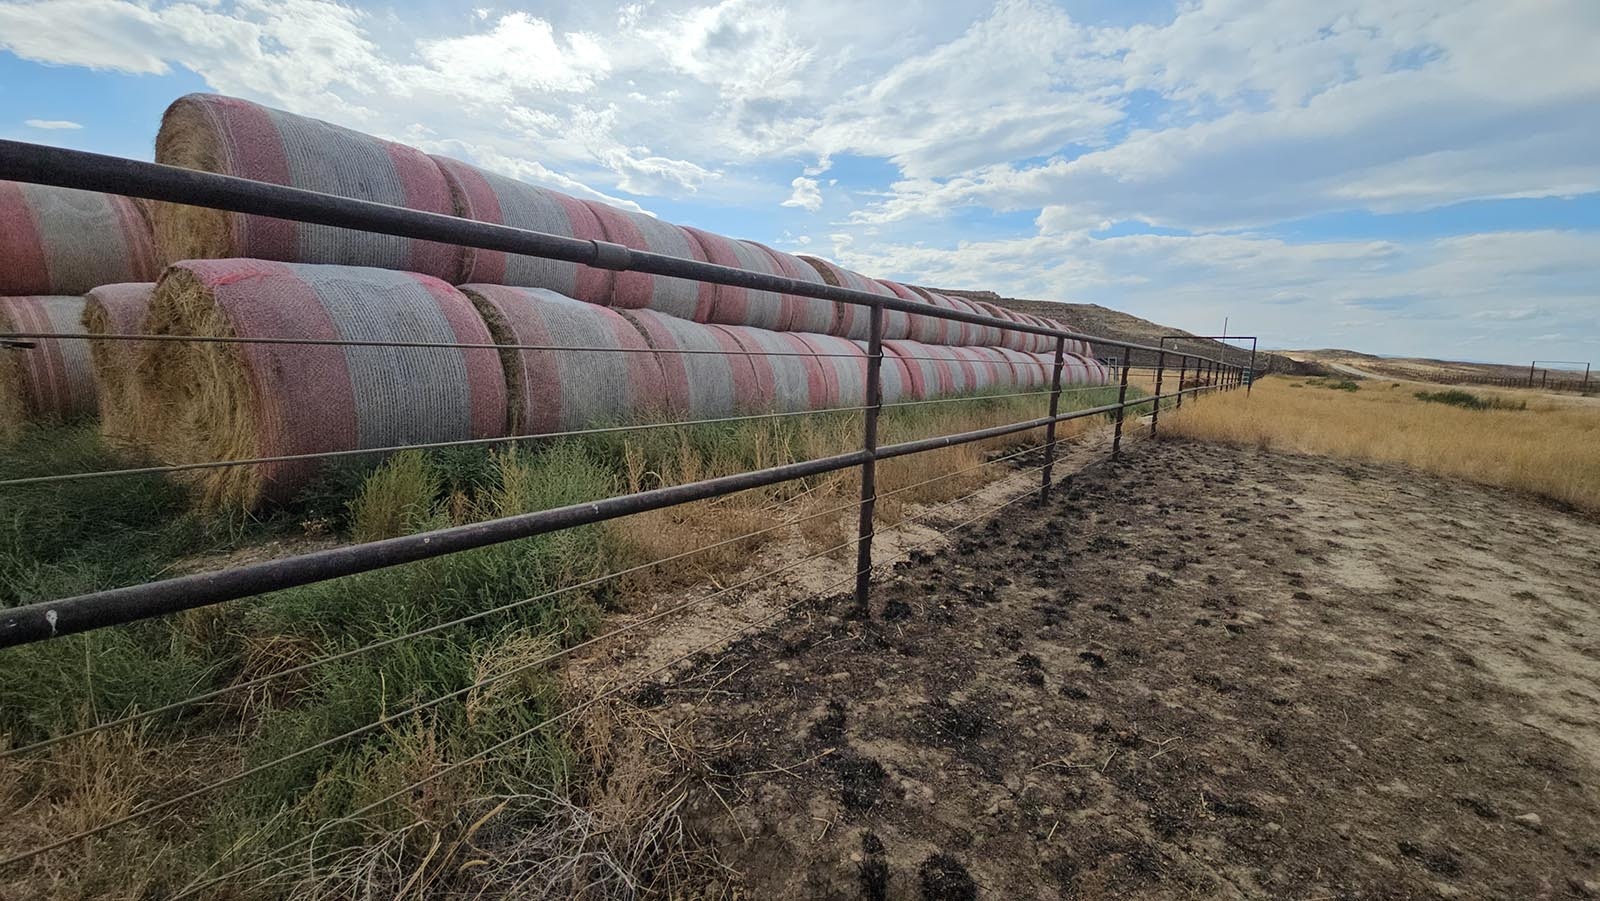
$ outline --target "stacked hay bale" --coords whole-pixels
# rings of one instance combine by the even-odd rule
[[[138,398],[137,366],[140,355],[146,351],[147,342],[109,339],[103,336],[145,334],[155,285],[151,281],[107,285],[96,288],[85,294],[82,321],[85,331],[96,339],[87,341],[95,385],[98,393],[102,436],[115,448],[127,448],[135,445],[140,414],[143,407]]]
[[[86,340],[65,336],[83,335],[83,297],[73,296],[0,296],[0,332],[34,333],[62,337],[39,337],[19,339],[18,343],[32,346],[0,347],[0,439],[13,440],[19,432],[23,422],[29,419],[70,419],[94,414],[97,409],[95,387]]]
[[[761,393],[754,367],[732,334],[720,327],[698,323],[648,310],[633,309],[619,311],[638,331],[647,345],[653,350],[662,371],[660,387],[664,408],[672,414],[688,419],[702,419],[723,417],[759,406]]]
[[[644,309],[696,322],[707,322],[715,302],[714,284],[633,271],[615,272],[610,305],[626,309]],[[608,241],[634,249],[706,262],[706,255],[692,236],[682,228],[647,215],[619,209],[602,203],[584,201],[598,219]]]
[[[713,303],[706,321],[727,325],[777,330],[793,323],[787,297],[781,293],[729,285],[712,285]],[[685,230],[699,245],[708,261],[720,265],[776,276],[785,276],[777,260],[762,247],[686,226]]]
[[[457,347],[349,346],[326,344],[173,342],[151,342],[140,362],[141,441],[170,463],[268,458],[502,436],[506,426],[506,381],[495,350]],[[490,344],[491,335],[466,295],[428,275],[368,268],[233,259],[182,262],[169,268],[156,286],[148,324],[152,334],[452,344]],[[202,469],[188,473],[201,506],[251,508],[263,500],[287,500],[317,470],[320,460],[279,460],[265,464]]]
[[[164,114],[156,142],[156,162],[448,215],[455,213],[451,189],[437,164],[419,150],[316,120],[229,97],[193,93],[174,102]],[[238,258],[380,267],[421,273],[450,282],[461,279],[465,254],[462,248],[426,241],[168,203],[154,204],[154,222],[158,244],[166,261]]]
[[[83,299],[79,295],[101,283],[152,279],[157,269],[151,229],[142,205],[130,199],[102,193],[0,181],[0,332],[33,332],[47,336],[22,341],[32,347],[0,347],[0,441],[14,437],[28,418],[63,419],[94,413],[96,399],[87,341],[64,336],[82,335]]]
[[[829,405],[827,377],[821,362],[800,334],[737,326],[724,327],[749,356],[762,397],[766,400],[765,408],[775,412],[791,412],[824,409]]]
[[[461,289],[480,312],[494,341],[506,347],[500,351],[508,399],[508,433],[515,435],[535,435],[620,423],[666,412],[666,404],[657,389],[664,382],[660,362],[633,324],[617,312],[542,289],[469,284]],[[547,347],[586,348],[555,352]]]
[[[466,219],[589,240],[606,240],[605,232],[591,208],[576,198],[483,170],[447,157],[433,156],[451,191],[455,214]],[[614,280],[611,271],[565,261],[464,247],[461,282],[541,288],[594,304],[609,304]]]
[[[837,317],[837,304],[832,301],[800,295],[784,295],[788,312],[786,319],[780,329],[787,331],[821,334],[830,333]],[[799,257],[753,242],[743,242],[762,250],[777,264],[778,272],[788,278],[819,285],[827,284],[814,268]]]
[[[826,284],[888,297],[896,297],[895,293],[881,283],[817,257],[801,256],[801,260],[812,267]],[[827,334],[845,338],[864,340],[870,337],[871,309],[857,304],[837,303],[834,321]],[[910,335],[910,316],[903,311],[886,310],[882,337],[893,339],[908,339]]]

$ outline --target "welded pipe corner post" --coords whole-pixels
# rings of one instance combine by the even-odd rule
[[[878,427],[882,404],[881,368],[883,355],[882,345],[886,310],[882,305],[875,304],[870,307],[871,313],[867,360],[865,408],[863,418],[863,449],[867,455],[861,465],[861,492],[855,592],[856,613],[863,619],[870,618],[870,590],[872,559],[871,546],[875,528],[874,524],[876,497],[876,456],[878,449]]]
[[[1179,388],[1177,395],[1175,408],[1180,410],[1183,404],[1185,384],[1185,377],[1187,373],[1187,369],[1188,355],[1180,352],[1180,368],[1177,381]]]
[[[1125,352],[1123,356],[1115,424],[1112,459],[1120,458],[1121,446],[1127,402],[1126,400],[1131,366],[1131,353]]]
[[[1530,365],[1527,387],[1533,387],[1536,369],[1537,365],[1537,361],[1533,361]]]
[[[1155,380],[1154,400],[1151,415],[1150,436],[1155,437],[1157,431],[1163,386],[1165,365],[1165,353],[1164,349],[1158,353],[1157,369]]]
[[[1062,389],[1062,379],[1065,351],[1065,336],[1057,336],[1055,346],[1049,406],[1050,421],[1046,428],[1046,436],[1039,502],[1043,504],[1048,501],[1053,478],[1053,465],[1056,453],[1057,431],[1056,418],[1059,414],[1059,405]]]
[[[1246,388],[1247,397],[1250,395],[1256,375],[1256,366],[1258,338],[1253,338],[1249,366],[1249,372],[1248,379],[1245,386]]]

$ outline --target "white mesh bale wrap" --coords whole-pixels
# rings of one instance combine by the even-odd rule
[[[728,285],[712,285],[713,302],[707,320],[714,323],[775,330],[784,328],[792,317],[785,295],[775,292]],[[694,228],[684,228],[699,244],[709,262],[716,264],[774,276],[786,276],[776,259],[761,246],[740,241]]]
[[[765,401],[763,407],[780,412],[821,409],[829,406],[827,377],[813,350],[798,334],[726,325],[725,330],[730,333],[744,350],[754,355],[750,357]]]
[[[613,274],[612,306],[627,309],[645,309],[690,321],[706,322],[714,305],[714,286],[710,283],[633,271],[618,271]],[[594,201],[583,201],[601,223],[607,241],[634,249],[704,262],[707,257],[698,242],[684,229],[651,216],[624,210]]]
[[[862,406],[865,402],[867,356],[862,347],[855,341],[831,335],[800,334],[796,335],[816,353],[828,386],[828,407]]]
[[[728,333],[712,327],[647,310],[621,310],[621,314],[634,325],[655,354],[663,374],[662,388],[666,408],[674,413],[693,419],[725,417],[754,404],[759,396],[753,369],[740,357],[728,354],[728,350],[738,350],[738,345]],[[692,353],[679,353],[674,351],[699,351]]]
[[[876,281],[817,257],[801,256],[800,259],[813,268],[827,284],[886,297],[895,297],[894,292]],[[864,341],[870,337],[871,319],[871,307],[843,302],[836,304],[835,320],[826,334]],[[910,333],[910,316],[902,311],[889,310],[885,312],[884,338],[907,339]]]
[[[0,330],[42,334],[46,337],[26,339],[32,347],[0,350],[15,373],[20,374],[20,391],[27,414],[32,418],[65,419],[94,414],[98,408],[88,340],[56,336],[84,335],[83,317],[85,302],[82,296],[45,296],[0,297]]]

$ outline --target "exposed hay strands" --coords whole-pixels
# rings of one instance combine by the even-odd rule
[[[140,438],[161,460],[176,463],[289,455],[503,436],[506,428],[506,378],[495,350],[458,348],[232,343],[151,342],[139,365]],[[187,261],[170,267],[156,287],[149,323],[154,334],[469,343],[491,343],[491,335],[470,301],[460,291],[430,276],[381,269],[244,260]],[[191,474],[200,506],[246,509],[291,497],[318,468],[315,460],[201,470]]]
[[[824,372],[823,363],[799,334],[727,325],[724,329],[731,334],[744,350],[763,355],[750,357],[756,374],[757,385],[769,409],[786,412],[820,409],[828,407],[827,376]]]
[[[165,113],[156,141],[156,162],[449,215],[455,212],[450,190],[438,166],[421,150],[236,98],[193,93],[174,102]],[[245,257],[290,262],[373,266],[417,272],[455,282],[461,278],[464,253],[459,247],[398,237],[166,203],[153,205],[157,244],[165,261]]]
[[[11,362],[11,374],[0,389],[15,393],[17,399],[0,403],[0,407],[19,409],[31,418],[62,420],[95,413],[97,407],[94,381],[87,340],[45,337],[28,339],[34,346],[27,348],[0,348],[0,353]],[[21,297],[0,297],[0,330],[65,335],[84,335],[82,322],[84,303],[82,296],[25,296]]]
[[[610,306],[627,309],[644,309],[694,322],[704,322],[709,319],[715,300],[715,284],[632,271],[614,273]],[[694,237],[682,228],[648,215],[622,210],[599,202],[582,201],[597,217],[605,235],[605,240],[637,250],[653,252],[706,262],[706,254]]]
[[[550,233],[585,240],[606,240],[606,235],[595,213],[583,202],[567,195],[486,171],[449,157],[433,156],[449,186],[456,215],[472,220]],[[543,288],[568,297],[597,304],[609,304],[614,278],[610,271],[565,261],[465,247],[461,282]]]
[[[870,278],[838,266],[824,259],[803,255],[798,258],[812,267],[826,284],[889,297],[897,296],[888,287]],[[835,319],[827,334],[864,341],[870,337],[871,309],[856,304],[838,303],[835,307]],[[910,339],[910,315],[902,311],[890,310],[886,312],[883,334],[885,338]]]
[[[509,410],[508,427],[510,434],[538,434],[599,426],[648,417],[651,411],[667,407],[659,392],[663,379],[661,366],[634,325],[617,312],[542,289],[469,284],[461,289],[475,305],[497,343],[541,346],[626,348],[637,352],[553,351],[508,348],[499,352],[505,375]]]
[[[785,295],[787,310],[787,318],[780,328],[787,331],[821,334],[828,333],[834,324],[837,304],[832,301],[798,295]],[[786,277],[815,284],[827,284],[814,268],[798,257],[751,241],[740,242],[758,248],[769,256],[777,265],[779,272]]]
[[[14,182],[0,182],[0,296],[55,296],[81,294],[100,284],[155,279],[157,266],[151,228],[141,203],[129,198],[93,192]]]
[[[773,330],[784,328],[792,319],[787,298],[784,294],[729,285],[712,285],[713,303],[707,321],[725,325],[742,326]],[[697,241],[707,260],[712,263],[769,275],[784,276],[777,260],[762,247],[686,226],[685,230]]]
[[[138,430],[137,419],[142,405],[138,401],[137,363],[146,343],[121,340],[90,340],[88,344],[92,370],[99,401],[102,435],[113,448],[131,445]],[[95,288],[85,296],[81,323],[89,335],[126,335],[145,334],[155,285],[150,282],[107,285]]]
[[[624,310],[620,313],[634,325],[649,347],[661,352],[655,354],[663,375],[659,390],[666,409],[672,413],[692,418],[713,418],[758,408],[761,394],[753,363],[736,353],[742,349],[732,335],[721,327],[705,325],[647,310]],[[673,353],[674,350],[713,351],[709,353]]]

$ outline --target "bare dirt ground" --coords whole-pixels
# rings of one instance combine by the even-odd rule
[[[705,894],[757,898],[1556,898],[1600,895],[1600,523],[1523,496],[1392,468],[1163,440],[1139,445],[1119,464],[1090,465],[1044,508],[1022,503],[900,566],[876,589],[873,621],[851,620],[842,597],[820,603],[640,691],[634,701],[684,731],[701,751],[686,808],[693,828],[737,876]]]

